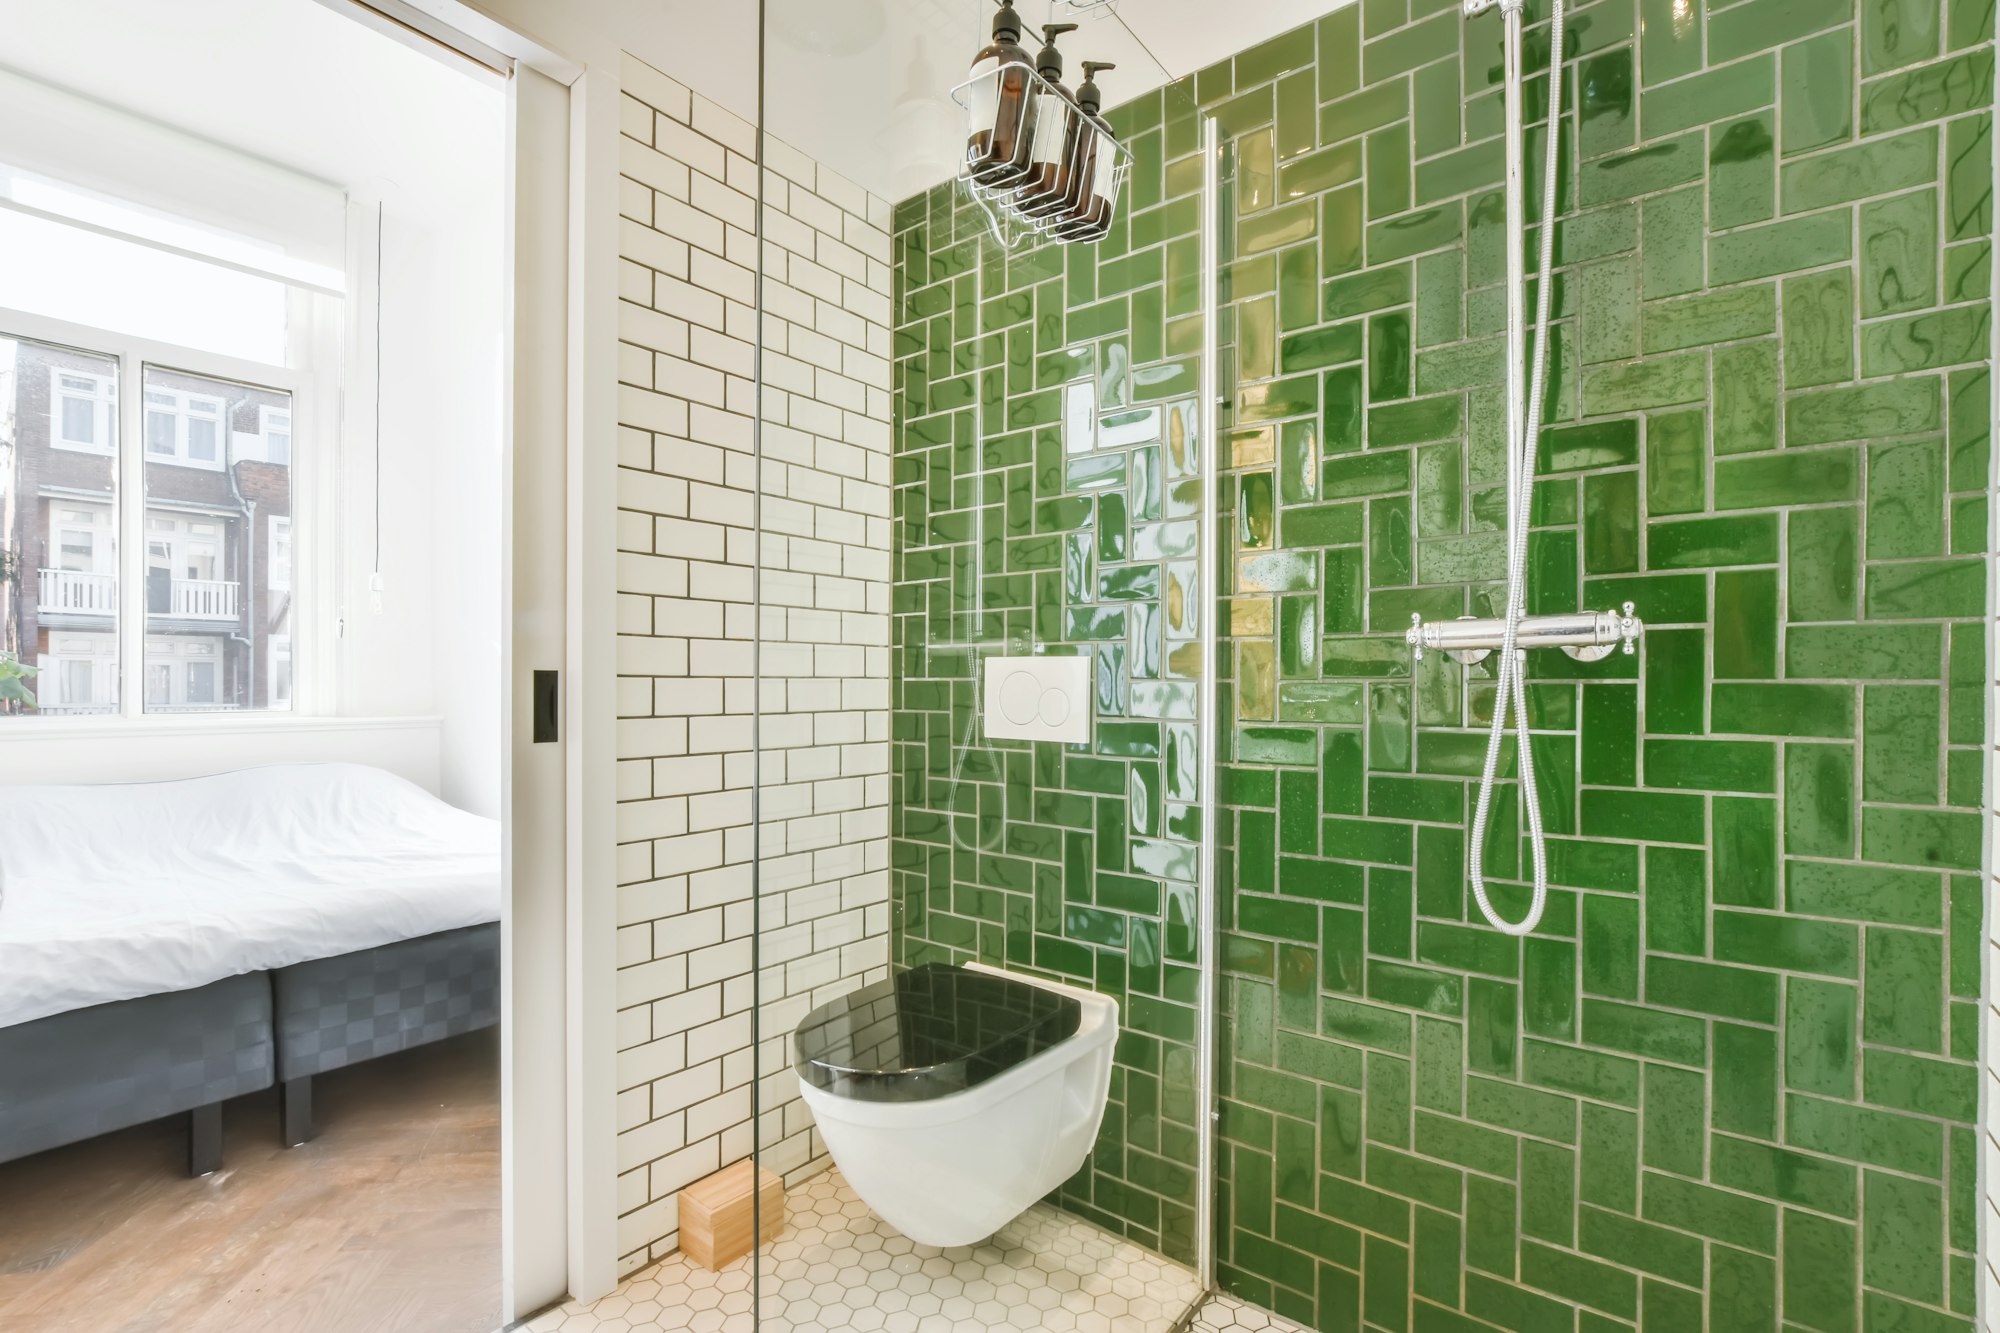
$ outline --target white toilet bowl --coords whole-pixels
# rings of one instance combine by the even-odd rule
[[[1118,1020],[1117,1002],[1093,992],[971,964],[964,968],[920,967],[816,1009],[795,1032],[794,1055],[803,1094],[833,1159],[859,1197],[900,1232],[919,1243],[943,1247],[971,1244],[988,1238],[1079,1169],[1094,1143],[1106,1107]]]

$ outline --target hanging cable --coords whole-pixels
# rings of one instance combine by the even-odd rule
[[[382,533],[381,517],[382,503],[382,440],[381,431],[382,409],[382,363],[383,211],[382,202],[377,200],[377,228],[374,281],[375,288],[373,318],[374,322],[373,463],[374,508],[373,527],[374,547],[371,574],[371,592],[380,592]]]
[[[1528,542],[1546,375],[1559,166],[1565,8],[1563,0],[1553,0],[1550,24],[1550,69],[1534,350],[1518,421],[1509,420],[1507,600],[1492,719],[1470,837],[1469,862],[1471,885],[1478,908],[1492,926],[1510,935],[1527,936],[1540,922],[1547,900],[1546,842],[1534,770],[1523,655],[1517,644],[1520,622],[1525,614]],[[1516,923],[1502,917],[1489,898],[1484,873],[1484,845],[1502,752],[1507,738],[1510,703],[1514,716],[1520,801],[1528,824],[1533,895],[1527,915]],[[1510,128],[1523,139],[1521,4],[1517,0],[1505,10]],[[1527,338],[1514,301],[1508,343],[1510,374],[1518,364]],[[1514,218],[1519,220],[1519,173],[1510,179]],[[1526,239],[1510,228],[1510,254],[1519,255]]]

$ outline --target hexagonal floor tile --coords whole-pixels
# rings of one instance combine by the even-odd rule
[[[787,1231],[781,1240],[715,1275],[675,1254],[635,1273],[613,1294],[593,1304],[568,1304],[538,1316],[524,1327],[531,1333],[612,1329],[643,1333],[688,1329],[710,1333],[809,1333],[850,1328],[899,1333],[1017,1333],[1022,1329],[1089,1330],[1093,1333],[1166,1333],[1200,1294],[1195,1274],[1048,1205],[1038,1204],[983,1244],[946,1249],[917,1245],[876,1217],[833,1170],[793,1188],[788,1197]],[[1299,1333],[1293,1325],[1219,1297],[1204,1308],[1193,1327],[1201,1333],[1238,1329]],[[751,1316],[751,1263],[762,1262],[758,1319]]]
[[[1218,1295],[1210,1298],[1197,1315],[1189,1329],[1190,1333],[1311,1333],[1301,1326],[1227,1296]]]

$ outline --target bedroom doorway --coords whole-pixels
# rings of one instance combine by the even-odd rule
[[[37,259],[0,273],[0,819],[26,824],[31,801],[13,789],[183,789],[258,773],[230,808],[266,832],[374,799],[384,827],[463,817],[491,823],[493,911],[443,919],[402,901],[363,916],[404,921],[396,938],[331,936],[299,957],[244,953],[245,924],[212,980],[189,973],[13,1023],[0,993],[0,1057],[12,1033],[54,1073],[0,1086],[0,1325],[10,1328],[269,1326],[486,1331],[543,1305],[570,1286],[569,939],[575,666],[570,597],[567,230],[569,93],[561,60],[492,30],[510,54],[395,5],[329,0],[106,0],[87,16],[50,6],[15,25],[0,88],[0,248]],[[192,994],[199,1013],[125,1031],[199,1034],[162,1083],[206,1079],[202,1096],[113,1106],[120,1077],[144,1088],[146,1054],[69,1015]],[[360,774],[367,793],[292,793],[272,773]],[[27,903],[13,862],[0,870],[0,950]],[[124,849],[166,863],[189,820]],[[278,855],[321,873],[295,845]]]

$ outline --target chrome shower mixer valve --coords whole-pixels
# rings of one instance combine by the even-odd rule
[[[1635,604],[1626,601],[1619,612],[1582,612],[1520,617],[1515,628],[1516,649],[1557,647],[1578,661],[1600,661],[1616,650],[1630,656],[1644,631],[1644,624],[1635,617]],[[1427,650],[1442,652],[1464,665],[1481,661],[1503,644],[1507,621],[1501,617],[1465,617],[1427,622],[1416,613],[1404,638],[1419,661]]]

